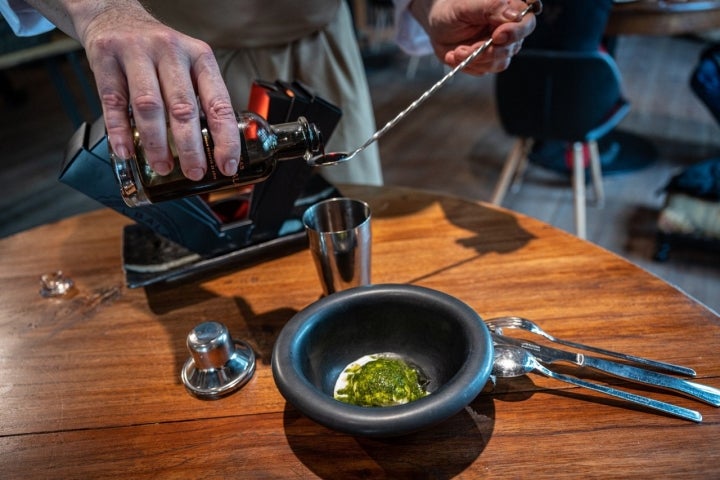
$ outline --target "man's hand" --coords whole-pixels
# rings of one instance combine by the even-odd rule
[[[204,112],[215,144],[214,154],[217,165],[225,175],[236,174],[240,150],[238,129],[230,98],[212,51],[208,45],[165,26],[151,15],[135,0],[57,0],[53,1],[33,0],[34,5],[57,25],[80,41],[84,47],[97,84],[110,143],[116,155],[126,158],[134,152],[129,113],[130,108],[142,142],[146,158],[152,169],[161,174],[168,174],[173,168],[173,157],[168,145],[168,121],[184,175],[192,180],[201,180],[208,168],[203,148],[200,130],[200,107]]]
[[[427,32],[437,56],[449,66],[455,67],[471,54],[490,37],[494,40],[492,46],[465,68],[463,72],[478,75],[491,72],[498,72],[507,68],[511,59],[521,48],[523,39],[535,29],[535,15],[526,15],[522,21],[518,21],[519,15],[528,5],[521,0],[414,0],[410,6],[410,11]]]

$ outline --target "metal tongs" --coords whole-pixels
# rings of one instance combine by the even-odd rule
[[[609,350],[561,339],[551,335],[534,322],[525,318],[514,316],[505,316],[486,320],[486,324],[495,332],[502,334],[503,329],[517,329],[524,330],[542,337],[552,342],[573,348],[592,352],[621,359],[630,362],[651,367],[654,369],[694,377],[697,373],[691,368],[687,367],[645,358]]]
[[[656,410],[673,416],[700,423],[703,415],[696,411],[640,395],[635,394],[606,385],[592,382],[570,375],[560,373],[549,369],[528,350],[519,346],[511,345],[503,341],[503,337],[492,333],[494,349],[491,379],[494,385],[497,378],[511,378],[533,373],[537,373],[567,383]]]
[[[535,343],[502,335],[496,333],[494,337],[500,343],[521,347],[531,352],[537,359],[546,364],[564,362],[583,367],[589,367],[616,377],[639,383],[679,392],[716,407],[720,407],[720,390],[712,387],[661,373],[652,371],[637,367],[579,353],[570,352],[540,345]]]
[[[496,344],[519,347],[529,352],[542,364],[551,364],[559,362],[569,363],[582,367],[589,367],[616,377],[634,382],[674,391],[716,407],[720,407],[720,389],[701,384],[643,368],[624,363],[615,362],[604,358],[596,357],[577,352],[571,352],[538,344],[522,339],[510,337],[503,334],[503,325],[512,328],[520,328],[542,336],[552,341],[566,345],[572,345],[582,349],[599,352],[628,360],[639,360],[635,363],[651,364],[655,366],[676,368],[677,366],[649,360],[558,339],[545,332],[538,326],[528,320],[520,319],[525,321],[522,327],[510,320],[513,318],[518,319],[518,317],[488,319],[486,323],[493,333],[493,339]],[[694,371],[685,367],[678,367],[686,374],[685,369],[694,375]]]

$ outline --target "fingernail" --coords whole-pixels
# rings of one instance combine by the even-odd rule
[[[238,162],[233,159],[225,163],[225,175],[230,176],[234,176],[237,172]]]
[[[199,168],[193,168],[188,171],[186,176],[191,180],[198,181],[202,179],[204,177],[205,173],[203,169]]]
[[[501,32],[496,34],[493,38],[494,43],[497,45],[504,45],[508,40],[508,34],[504,32]]]
[[[130,155],[128,149],[123,145],[118,145],[117,147],[113,147],[112,149],[115,156],[120,159],[129,159]]]
[[[503,17],[506,19],[510,21],[516,21],[519,19],[520,13],[518,10],[512,9],[508,9],[503,12]]]
[[[152,170],[161,175],[166,175],[170,173],[172,169],[172,165],[170,163],[166,162],[158,162],[152,165]]]

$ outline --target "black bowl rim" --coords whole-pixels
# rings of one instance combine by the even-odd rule
[[[380,284],[353,288],[324,297],[299,312],[285,325],[274,345],[271,362],[273,377],[279,391],[288,402],[311,419],[329,428],[349,434],[368,436],[394,436],[403,435],[429,427],[449,418],[467,406],[483,389],[491,373],[493,358],[493,345],[489,330],[478,313],[462,301],[445,293],[422,286],[403,284]],[[463,365],[454,377],[431,395],[405,405],[379,408],[366,408],[340,402],[324,393],[305,378],[297,367],[298,363],[292,355],[291,348],[295,339],[311,327],[317,313],[329,307],[350,300],[357,301],[379,295],[396,295],[429,298],[455,312],[461,327],[470,340],[471,349]]]

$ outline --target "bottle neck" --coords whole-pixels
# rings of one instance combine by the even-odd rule
[[[277,160],[288,160],[302,158],[306,161],[323,151],[324,147],[321,133],[315,124],[311,123],[304,117],[299,117],[296,122],[273,125],[271,128],[277,139],[277,144],[275,152]]]

